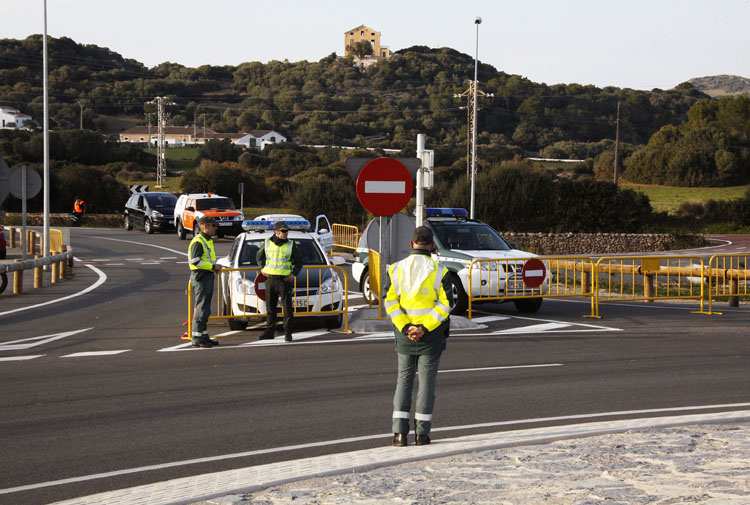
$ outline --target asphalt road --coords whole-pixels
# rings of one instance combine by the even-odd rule
[[[214,349],[187,349],[179,338],[187,315],[187,241],[179,241],[174,234],[154,235],[118,230],[74,229],[72,238],[78,261],[72,279],[18,296],[0,296],[0,383],[4,386],[0,409],[0,503],[45,503],[108,490],[214,471],[387,444],[396,366],[392,340],[383,335],[332,333],[313,323],[302,324],[295,343],[256,344],[260,331],[251,330],[220,337],[223,345]],[[481,306],[484,329],[453,332],[441,363],[433,438],[598,419],[611,419],[726,410],[750,401],[750,340],[747,336],[748,310],[744,304],[719,316],[696,315],[692,304],[612,303],[602,307],[603,320],[582,318],[589,313],[588,301],[546,301],[538,314],[522,316],[509,304]],[[230,240],[217,240],[217,254],[227,253]],[[226,325],[210,326],[212,336],[229,332]],[[363,299],[353,297],[349,304],[360,305]]]

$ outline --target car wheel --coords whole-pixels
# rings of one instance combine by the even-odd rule
[[[375,302],[377,301],[377,293],[373,293],[371,294],[369,278],[369,269],[364,271],[361,278],[360,283],[361,291],[366,300],[370,301],[370,296],[372,296],[372,301]]]
[[[8,282],[7,274],[6,273],[2,273],[1,275],[0,273],[0,293],[4,292],[7,286]]]
[[[200,234],[200,228],[198,222],[196,221],[193,228],[193,236],[196,237]]]
[[[176,228],[178,237],[181,240],[185,240],[186,236],[186,231],[183,226],[181,220],[179,220],[178,219]]]
[[[145,222],[144,223],[144,230],[146,234],[153,234],[154,231],[152,222],[151,222],[150,218],[146,218]]]
[[[338,315],[326,318],[325,326],[328,330],[341,328],[343,321],[343,314],[338,314]]]
[[[451,312],[452,315],[462,316],[466,314],[468,306],[468,297],[464,289],[459,276],[455,273],[451,273],[451,279],[453,285],[451,295],[453,298],[454,306]]]
[[[129,215],[125,214],[124,219],[124,229],[128,231],[132,230],[133,226],[130,220],[130,219]]]
[[[530,298],[528,299],[517,299],[513,301],[518,311],[522,313],[536,313],[540,308],[543,302],[543,298]]]

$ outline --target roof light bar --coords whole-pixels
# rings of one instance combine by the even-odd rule
[[[247,220],[242,223],[243,230],[248,231],[271,231],[276,221],[260,220]],[[285,221],[290,230],[305,231],[311,227],[310,222],[306,220],[294,220],[292,221]]]
[[[468,217],[468,211],[463,208],[425,208],[425,217]]]

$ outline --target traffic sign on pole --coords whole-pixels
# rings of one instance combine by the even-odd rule
[[[405,165],[392,158],[377,158],[366,164],[359,173],[356,180],[356,192],[360,202],[371,213],[378,216],[391,216],[403,210],[411,198],[413,191],[413,179]]]
[[[529,288],[538,288],[543,282],[546,277],[546,268],[544,264],[541,260],[535,258],[531,258],[524,263],[522,271],[522,278],[525,285]]]
[[[267,276],[261,272],[259,272],[256,277],[254,281],[255,292],[257,297],[261,300],[266,301],[265,281],[267,280]]]

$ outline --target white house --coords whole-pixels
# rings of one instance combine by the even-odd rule
[[[287,138],[273,130],[253,130],[233,142],[236,144],[248,147],[256,147],[263,149],[266,145],[283,142],[287,142]]]
[[[31,116],[22,113],[16,109],[4,106],[0,106],[0,128],[9,129],[20,129],[25,128],[24,122],[33,120]]]

